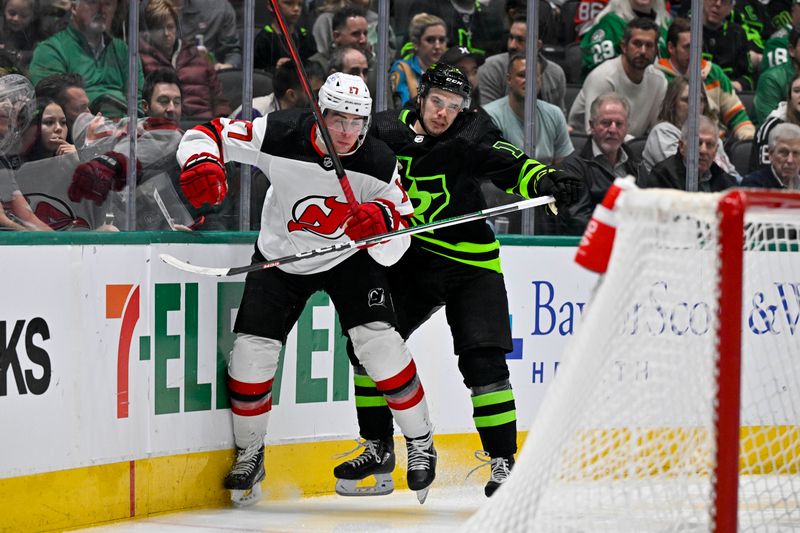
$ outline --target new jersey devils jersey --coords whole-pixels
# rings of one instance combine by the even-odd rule
[[[274,112],[265,117],[256,118],[253,122],[220,118],[186,131],[176,154],[181,167],[192,154],[206,152],[220,156],[224,162],[235,161],[256,166],[264,172],[271,184],[263,205],[258,247],[265,258],[277,258],[350,240],[343,230],[343,224],[349,215],[349,208],[329,156],[319,150],[314,142],[317,127],[310,111],[294,109]],[[403,218],[413,214],[413,208],[401,185],[395,156],[383,142],[369,136],[353,154],[341,159],[356,200],[366,202],[381,199],[391,201]],[[309,258],[278,267],[285,271],[294,274],[310,274],[328,270],[357,252],[353,249],[340,253]],[[370,248],[369,252],[380,264],[389,265],[397,261],[409,245],[409,237],[401,237]]]

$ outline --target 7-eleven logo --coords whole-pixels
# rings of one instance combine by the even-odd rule
[[[106,319],[122,319],[117,347],[117,418],[127,418],[129,411],[129,365],[130,349],[134,330],[140,316],[140,286],[127,284],[125,285],[106,285],[106,308],[105,315]]]

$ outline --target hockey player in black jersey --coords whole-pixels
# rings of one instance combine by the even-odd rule
[[[516,453],[516,411],[505,356],[512,348],[507,297],[500,262],[498,241],[485,221],[466,223],[412,236],[411,246],[400,261],[389,268],[389,278],[399,323],[398,330],[405,339],[437,310],[444,305],[464,383],[471,391],[474,421],[484,449],[478,456],[491,466],[490,479],[484,490],[489,497],[508,476]],[[522,150],[503,139],[488,117],[468,111],[471,88],[467,78],[454,66],[439,63],[430,67],[422,76],[418,100],[401,111],[383,111],[375,116],[371,132],[386,143],[397,155],[403,184],[414,206],[413,223],[426,223],[486,208],[480,182],[490,180],[502,190],[528,198],[553,194],[560,209],[578,200],[582,181],[529,158]],[[351,356],[356,376],[355,384],[358,419],[366,449],[358,457],[337,466],[333,472],[338,479],[369,475],[370,468],[382,468],[372,457],[390,443],[393,431],[391,415],[363,367]]]
[[[272,182],[263,205],[261,228],[253,257],[254,262],[393,231],[407,226],[406,218],[414,211],[400,183],[395,157],[384,143],[367,135],[372,103],[366,84],[359,77],[338,73],[330,75],[319,91],[319,106],[336,152],[340,157],[357,205],[349,205],[311,111],[296,109],[275,112],[250,122],[220,118],[186,132],[178,149],[182,189],[192,205],[219,204],[227,191],[224,163],[232,160],[258,166]],[[264,479],[264,442],[272,401],[271,393],[280,350],[309,297],[318,290],[327,291],[339,314],[341,325],[355,345],[355,353],[403,431],[414,469],[409,466],[409,485],[422,502],[434,477],[435,453],[426,400],[410,353],[394,326],[396,321],[384,268],[398,260],[409,245],[409,239],[398,238],[363,250],[353,250],[334,256],[318,257],[248,274],[234,328],[236,336],[228,365],[228,384],[237,457],[224,483],[236,505],[255,503],[260,495],[259,483]]]

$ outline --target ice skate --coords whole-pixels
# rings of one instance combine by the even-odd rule
[[[470,471],[467,477],[477,470],[489,465],[491,470],[489,482],[486,485],[484,490],[486,497],[491,497],[494,492],[506,481],[515,463],[514,456],[491,458],[488,453],[484,451],[475,451],[475,457],[484,463]]]
[[[368,440],[360,441],[355,449],[341,455],[340,457],[349,455],[363,447],[364,451],[358,456],[339,465],[334,468],[334,475],[337,479],[335,489],[337,494],[344,496],[374,496],[387,495],[393,492],[394,488],[392,473],[395,467],[394,441],[391,437],[384,440]],[[376,482],[372,485],[359,485],[359,481],[373,475]]]
[[[418,499],[421,505],[425,502],[431,483],[434,481],[437,456],[433,443],[432,433],[429,433],[422,437],[412,439],[406,438],[407,451],[408,455],[408,465],[407,478],[408,486],[411,490],[416,491]]]
[[[224,482],[224,487],[231,491],[231,502],[238,507],[251,505],[260,500],[262,493],[260,483],[265,479],[264,458],[264,445],[259,441],[245,448],[237,448],[237,455],[234,463]]]

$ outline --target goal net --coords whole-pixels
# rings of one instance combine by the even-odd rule
[[[565,351],[558,372],[537,414],[511,477],[466,524],[466,531],[592,532],[705,531],[729,532],[738,531],[800,531],[800,227],[800,194],[745,190],[721,195],[658,190],[623,191],[615,209],[618,223],[609,269],[600,282],[577,334]]]

